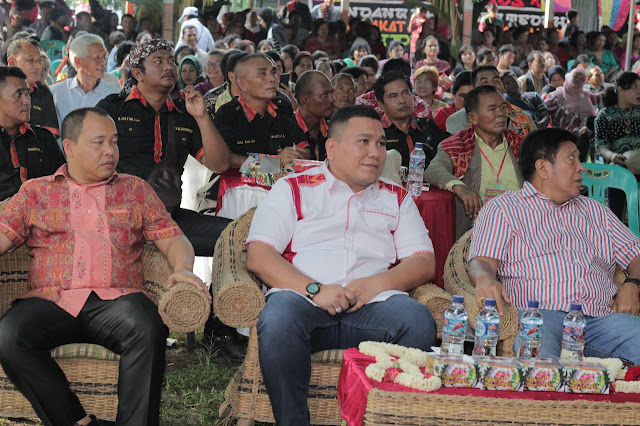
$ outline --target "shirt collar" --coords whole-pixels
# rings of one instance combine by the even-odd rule
[[[329,168],[329,160],[327,159],[324,163],[322,167],[325,178],[325,181],[328,187],[329,193],[332,194],[335,187],[338,185],[338,188],[346,188],[351,191],[350,187],[344,182],[340,180],[333,174]],[[379,191],[379,187],[382,181],[378,180],[378,181],[373,183],[358,194],[363,194],[370,190],[373,191],[373,196],[375,197]]]
[[[495,149],[492,149],[492,151],[502,151],[506,149],[507,145],[505,134],[503,132],[502,137],[502,142],[498,145],[497,145]],[[475,131],[474,133],[476,140],[476,142],[484,146],[491,148]]]
[[[138,89],[137,84],[132,90],[125,100],[125,102],[135,99],[139,100],[143,105],[143,106],[147,107],[148,103],[144,97]],[[172,99],[169,95],[166,100],[166,105],[168,110],[172,112],[175,108],[178,112],[182,112],[177,107]]]
[[[529,181],[525,181],[521,190],[522,195],[526,198],[529,198],[535,196],[542,200],[545,200],[555,206],[557,205],[545,194],[540,191],[532,185]],[[559,207],[564,207],[564,206],[575,203],[579,197],[568,200]]]
[[[296,122],[305,135],[309,130],[302,116],[299,107],[295,113]],[[328,136],[328,125],[324,117],[321,117],[320,124],[320,131],[324,138]]]
[[[37,89],[37,82],[35,82],[30,85],[29,84],[30,93],[31,93],[35,90]]]
[[[383,128],[387,129],[388,128],[393,124],[389,118],[387,116],[385,112],[382,116],[381,121]],[[419,126],[414,118],[415,117],[410,117],[410,129],[419,129]]]
[[[90,187],[103,185],[108,184],[114,181],[118,177],[118,173],[114,172],[112,176],[109,178],[107,180],[91,184],[82,184],[75,181],[69,176],[68,171],[68,164],[64,163],[50,178],[53,182],[57,177],[61,176],[77,185],[85,187]]]
[[[23,135],[28,131],[34,132],[33,131],[33,130],[29,124],[28,123],[24,123],[20,125],[19,129],[19,133]]]
[[[242,107],[247,118],[249,122],[252,122],[259,113],[248,103],[244,99],[242,95],[238,95],[238,101]],[[267,111],[271,116],[275,118],[277,114],[277,107],[273,101],[269,101],[267,105]]]

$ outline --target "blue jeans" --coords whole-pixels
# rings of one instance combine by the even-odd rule
[[[344,349],[358,346],[361,341],[384,341],[427,351],[436,341],[436,324],[428,309],[406,295],[395,295],[385,301],[366,305],[354,313],[343,313],[332,316],[321,308],[314,306],[298,294],[290,291],[282,291],[270,294],[257,324],[259,346],[259,361],[265,385],[269,395],[277,426],[296,426],[309,425],[310,421],[307,403],[312,353],[329,349]]]
[[[584,355],[588,357],[610,358],[614,357],[629,361],[636,365],[640,365],[640,317],[628,314],[612,314],[601,317],[586,316],[585,342]],[[559,359],[562,347],[563,327],[563,322],[567,313],[560,311],[541,310],[543,318],[543,333],[541,351],[541,357]],[[517,338],[513,349],[515,354],[518,343]]]

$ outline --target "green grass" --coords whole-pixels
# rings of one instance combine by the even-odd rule
[[[218,410],[224,399],[224,390],[239,366],[231,364],[208,348],[198,343],[195,349],[186,349],[186,336],[173,336],[179,339],[178,347],[167,349],[167,362],[161,406],[161,424],[168,425],[178,424],[185,425],[213,425],[219,421]],[[199,335],[196,340],[200,341]]]
[[[224,399],[224,391],[233,375],[237,371],[238,365],[230,363],[200,343],[202,337],[200,332],[196,337],[197,343],[196,347],[192,349],[186,348],[186,334],[172,334],[171,337],[179,341],[173,346],[167,348],[166,359],[167,364],[165,374],[161,405],[160,424],[168,426],[178,425],[193,426],[202,425],[213,426],[219,422],[218,408]],[[41,422],[34,422],[22,419],[0,419],[0,426],[30,426],[41,425]],[[102,422],[102,425],[115,425],[110,422]]]

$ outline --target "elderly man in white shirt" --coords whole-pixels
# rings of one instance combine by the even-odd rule
[[[248,249],[248,266],[269,288],[266,305],[257,324],[261,369],[277,425],[309,425],[309,415],[307,402],[312,352],[353,347],[366,340],[383,341],[426,350],[436,342],[436,324],[428,309],[408,296],[408,291],[433,279],[435,275],[435,258],[430,238],[414,202],[405,189],[380,177],[386,158],[385,133],[375,110],[362,106],[349,106],[339,110],[331,119],[326,147],[328,160],[325,165],[279,180],[256,210],[247,241]]]
[[[80,108],[89,107],[95,107],[97,103],[108,95],[118,93],[119,89],[107,83],[103,79],[105,73],[107,61],[107,51],[101,37],[93,34],[84,34],[73,40],[69,48],[69,60],[77,71],[77,76],[56,83],[49,87],[55,103],[58,122],[62,123],[64,119],[70,112]]]

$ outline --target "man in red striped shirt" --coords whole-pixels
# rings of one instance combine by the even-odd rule
[[[534,131],[526,137],[520,150],[519,161],[525,182],[522,190],[497,197],[484,206],[477,219],[470,251],[469,277],[476,288],[476,298],[479,305],[483,298],[495,298],[501,315],[505,302],[512,303],[519,309],[525,309],[529,300],[538,300],[544,321],[544,333],[540,356],[559,358],[561,351],[562,323],[571,303],[580,303],[587,321],[584,356],[618,357],[640,365],[640,352],[636,349],[640,343],[639,292],[640,280],[640,240],[604,205],[580,195],[583,167],[580,162],[575,136],[565,130],[553,128]],[[628,277],[619,289],[612,283],[616,265],[627,270]]]

